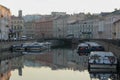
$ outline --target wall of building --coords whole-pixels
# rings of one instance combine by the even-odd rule
[[[113,25],[113,31],[114,29],[113,34],[113,39],[120,39],[120,20],[116,21]]]
[[[20,16],[11,16],[11,26],[10,30],[11,28],[11,33],[10,38],[20,38],[25,35],[24,21],[24,18],[23,20],[22,16],[21,12],[17,14]]]
[[[67,32],[66,36],[69,35],[73,34],[74,38],[88,39],[94,38],[93,37],[93,22],[95,21],[89,20],[86,20],[82,21],[77,21],[69,23],[68,22],[67,28]]]
[[[35,34],[36,38],[39,38],[37,39],[42,38],[52,38],[53,36],[53,21],[51,20],[49,21],[43,21],[35,22]]]
[[[67,32],[67,27],[66,29],[67,25],[67,20],[68,16],[61,16],[57,17],[57,18],[53,20],[53,37],[58,38],[64,38]]]
[[[11,13],[9,9],[4,6],[0,5],[0,39],[2,39],[7,40],[9,37],[9,31],[10,23],[10,19]]]
[[[35,22],[25,22],[24,26],[25,28],[25,35],[28,37],[35,38]]]

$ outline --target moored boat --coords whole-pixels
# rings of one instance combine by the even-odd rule
[[[32,43],[28,45],[24,48],[27,48],[24,50],[29,51],[42,51],[47,49],[44,45],[43,43],[35,42],[33,43]]]
[[[52,44],[51,42],[43,42],[43,45],[47,48],[51,48]]]
[[[89,57],[88,64],[88,70],[90,71],[101,70],[99,71],[104,70],[111,70],[116,71],[117,67],[117,59],[115,55],[111,52],[106,52],[98,51],[94,51],[96,52],[91,52]]]
[[[11,51],[24,51],[25,49],[20,45],[22,44],[18,44],[16,45],[12,45],[10,48]]]
[[[90,51],[89,48],[88,44],[84,43],[80,43],[77,48],[77,52],[80,56],[83,55],[88,55]]]
[[[86,42],[84,43],[88,44],[90,51],[90,52],[95,51],[105,51],[104,47],[101,45],[95,42]]]
[[[13,45],[11,46],[10,50],[13,51],[42,51],[48,49],[52,48],[51,47],[51,43],[49,42],[31,42],[27,43],[23,43],[18,45],[19,44]]]

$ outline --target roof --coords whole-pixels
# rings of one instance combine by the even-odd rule
[[[77,20],[70,20],[66,22],[69,24],[74,24],[78,22]]]
[[[11,15],[11,19],[19,19],[24,20],[22,17],[12,16]]]
[[[61,15],[57,16],[53,19],[56,20],[63,19],[67,19],[68,17],[68,15]]]
[[[11,10],[6,7],[2,5],[0,5],[0,7],[2,7],[7,10],[9,11]]]

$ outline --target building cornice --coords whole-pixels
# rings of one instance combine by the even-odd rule
[[[1,7],[9,11],[10,11],[10,9],[0,4],[0,8]]]

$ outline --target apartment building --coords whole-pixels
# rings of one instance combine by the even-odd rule
[[[0,5],[0,39],[4,39],[5,40],[9,39],[9,35],[10,21],[11,19],[10,18],[11,14],[10,9],[9,9],[2,5]]]
[[[30,38],[35,38],[35,22],[33,21],[29,22],[26,22],[24,23],[25,35],[26,36]]]
[[[120,39],[120,19],[116,21],[113,23],[113,39]]]
[[[91,20],[81,20],[83,21],[79,20],[74,21],[70,22],[72,21],[68,21],[67,28],[67,32],[66,37],[70,37],[68,36],[73,35],[74,38],[86,39],[90,39],[93,38],[93,25],[94,27],[93,22],[95,21]]]
[[[58,38],[65,38],[65,36],[67,32],[67,23],[68,15],[63,15],[65,16],[61,15],[57,17],[53,20],[53,37]]]
[[[24,23],[24,19],[22,17],[22,13],[21,9],[18,13],[18,16],[11,16],[11,30],[12,34],[11,32],[11,38],[20,38],[25,35]]]
[[[45,38],[52,38],[53,36],[53,21],[51,20],[44,20],[46,21],[41,21],[35,22],[35,35],[36,39]]]

